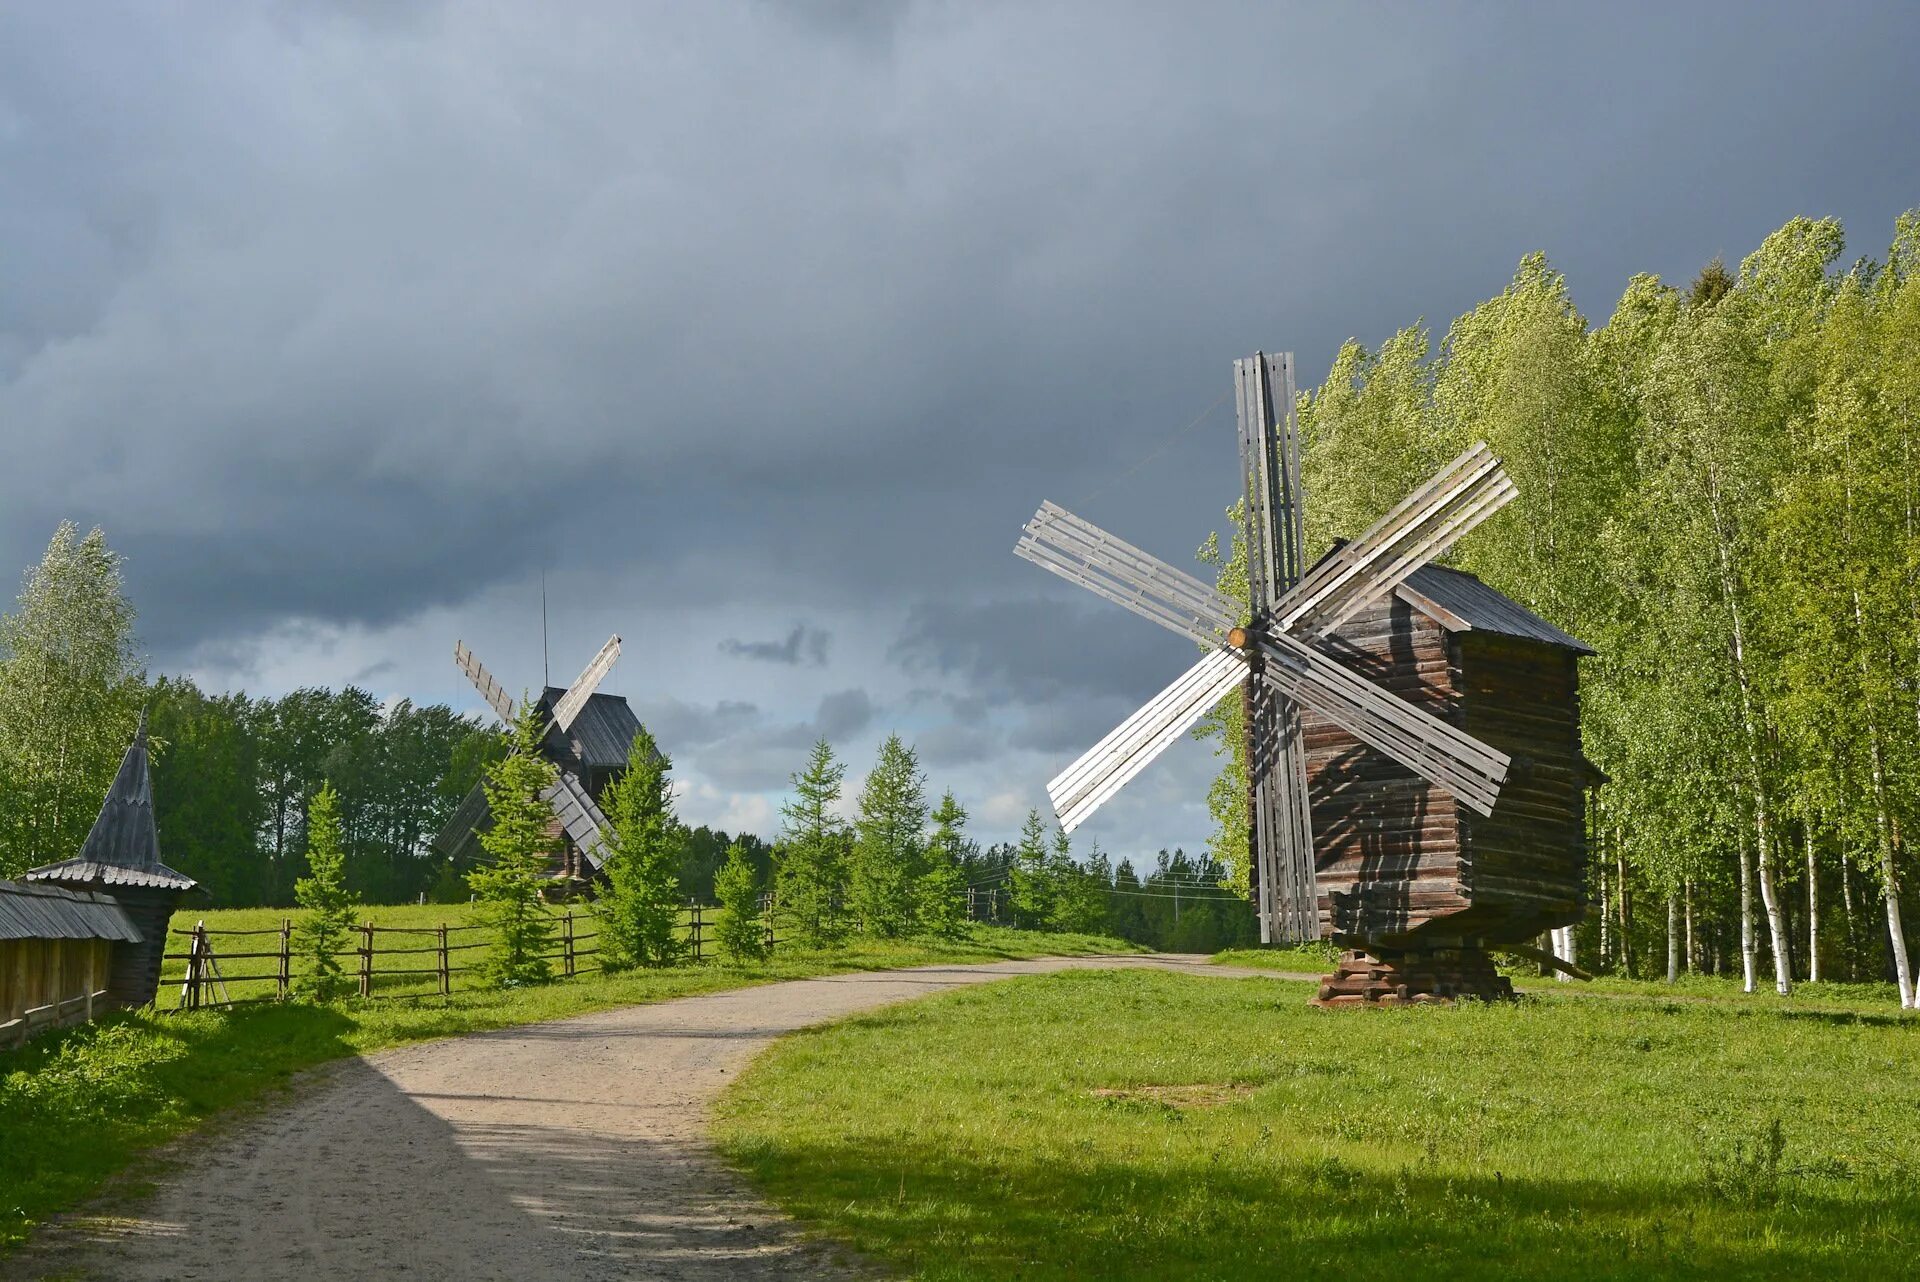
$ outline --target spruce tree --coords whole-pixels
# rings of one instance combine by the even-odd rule
[[[765,927],[759,904],[759,889],[754,867],[745,842],[735,841],[728,848],[726,861],[715,874],[714,885],[721,912],[718,930],[718,942],[723,959],[737,964],[763,960],[768,953]]]
[[[1074,861],[1065,831],[1057,831],[1050,865],[1055,876],[1056,896],[1051,923],[1056,930],[1072,933],[1095,933],[1104,929],[1109,885],[1106,856],[1094,847],[1088,868]]]
[[[949,789],[930,817],[935,826],[926,850],[926,869],[920,876],[915,887],[917,919],[921,929],[937,937],[954,938],[964,934],[967,928],[966,881],[962,863],[965,850],[964,829],[968,816]]]
[[[493,768],[483,783],[490,811],[490,825],[479,839],[486,861],[466,877],[477,901],[476,919],[496,932],[495,944],[477,968],[484,982],[500,987],[540,983],[551,977],[548,960],[553,930],[542,892],[560,842],[553,830],[553,810],[541,794],[555,781],[556,769],[538,753],[544,729],[543,713],[524,696],[512,732],[513,750]]]
[[[352,909],[355,899],[345,885],[345,853],[342,841],[338,794],[329,780],[310,801],[307,814],[307,861],[312,874],[295,882],[295,902],[308,912],[294,931],[297,951],[305,964],[295,984],[296,993],[320,1002],[338,1000],[353,991],[353,982],[346,974],[337,955],[347,951],[352,932]]]
[[[608,881],[593,909],[599,923],[603,964],[609,971],[673,964],[685,949],[674,933],[680,915],[678,868],[685,833],[673,812],[669,759],[659,751],[651,734],[642,728],[632,743],[625,772],[608,787],[601,801],[609,826],[609,851],[604,867]]]
[[[1030,809],[1015,850],[1011,874],[1011,896],[1016,926],[1032,929],[1044,929],[1052,919],[1055,897],[1054,882],[1046,826],[1037,810]]]
[[[862,787],[849,873],[849,908],[865,933],[894,938],[906,933],[914,925],[916,887],[923,865],[922,843],[927,815],[923,781],[914,750],[893,733],[882,743],[875,766]]]
[[[824,738],[816,742],[803,769],[791,777],[796,796],[783,805],[783,838],[775,853],[775,889],[777,906],[789,938],[802,947],[817,948],[838,944],[845,936],[840,901],[845,892],[846,824],[832,809],[839,797],[845,766],[834,759],[832,748]]]

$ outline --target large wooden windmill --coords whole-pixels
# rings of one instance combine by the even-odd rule
[[[554,877],[570,885],[589,885],[599,873],[606,856],[606,821],[597,803],[609,784],[623,771],[641,725],[623,698],[599,692],[598,687],[620,656],[621,638],[612,636],[569,687],[545,687],[536,703],[546,724],[540,754],[556,766],[556,779],[543,795],[552,808],[564,844]],[[436,852],[456,860],[473,858],[472,844],[489,819],[484,789],[476,784],[434,841]],[[505,725],[512,726],[517,710],[513,699],[463,642],[455,642],[454,661]]]
[[[1340,973],[1323,982],[1321,1001],[1389,1001],[1511,992],[1486,955],[1487,945],[1514,945],[1580,917],[1585,854],[1582,816],[1588,768],[1579,752],[1574,660],[1590,649],[1472,577],[1428,564],[1516,496],[1512,480],[1483,443],[1451,462],[1361,535],[1305,566],[1291,355],[1236,362],[1249,588],[1245,609],[1196,578],[1046,502],[1017,542],[1016,553],[1204,646],[1207,655],[1047,785],[1063,829],[1075,828],[1224,698],[1241,691],[1249,772],[1249,840],[1256,911],[1265,942],[1294,942],[1330,935],[1349,949]],[[1528,795],[1497,811],[1503,796],[1518,789]]]

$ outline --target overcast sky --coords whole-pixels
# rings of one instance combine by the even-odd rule
[[[481,708],[449,658],[460,637],[514,690],[541,680],[540,572],[548,572],[552,676],[563,683],[616,631],[626,655],[604,688],[627,695],[675,759],[687,818],[773,833],[786,780],[814,735],[828,734],[861,775],[887,730],[916,740],[935,789],[954,787],[986,840],[1010,835],[1052,774],[1193,659],[1189,645],[1012,557],[1018,526],[1047,497],[1184,564],[1236,487],[1230,361],[1257,348],[1295,350],[1311,383],[1349,335],[1370,343],[1423,315],[1438,327],[1503,286],[1523,253],[1544,249],[1599,319],[1635,270],[1684,280],[1716,252],[1733,261],[1793,214],[1841,216],[1855,253],[1881,254],[1897,212],[1920,203],[1920,5],[951,4],[397,4],[308,2],[257,5],[15,4],[0,7],[0,568],[30,565],[60,518],[101,525],[124,557],[151,669],[266,695],[318,683]],[[1205,841],[1206,748],[1180,746],[1082,830],[1121,855]]]

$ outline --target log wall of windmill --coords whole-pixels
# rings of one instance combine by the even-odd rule
[[[1303,718],[1322,930],[1337,937],[1393,938],[1467,911],[1473,904],[1463,884],[1460,809],[1452,796],[1310,711]],[[1392,597],[1355,617],[1319,646],[1358,674],[1444,720],[1460,724],[1459,670],[1446,633],[1431,620]]]
[[[1585,827],[1586,766],[1580,743],[1577,656],[1565,648],[1484,632],[1468,632],[1451,638],[1460,659],[1465,715],[1463,729],[1513,757],[1513,765],[1492,816],[1465,816],[1466,882],[1480,915],[1499,912],[1498,938],[1522,943],[1547,928],[1577,922],[1584,912],[1587,849]]]
[[[1551,926],[1576,922],[1583,912],[1585,868],[1584,759],[1580,751],[1576,654],[1560,646],[1483,631],[1453,633],[1396,597],[1352,619],[1320,646],[1359,674],[1510,755],[1516,763],[1490,818],[1461,807],[1451,796],[1324,719],[1308,714],[1304,721],[1323,930],[1332,935],[1390,941],[1400,936],[1469,934],[1512,942],[1526,941]]]

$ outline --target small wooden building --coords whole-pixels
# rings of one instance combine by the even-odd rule
[[[548,797],[555,811],[555,834],[561,848],[552,871],[556,887],[563,893],[590,889],[600,875],[605,856],[600,837],[605,823],[597,805],[609,785],[625,771],[633,743],[643,727],[624,697],[598,692],[591,695],[570,727],[564,730],[552,722],[552,708],[567,691],[546,686],[537,705],[549,725],[540,753],[560,770]],[[489,825],[490,817],[483,787],[477,784],[454,812],[432,843],[434,853],[467,868],[482,861],[477,838]]]
[[[1593,649],[1469,574],[1432,565],[1417,570],[1395,593],[1350,620],[1320,645],[1349,667],[1513,758],[1492,816],[1480,817],[1442,790],[1309,711],[1304,720],[1322,932],[1362,956],[1349,955],[1357,967],[1391,970],[1397,957],[1413,957],[1423,971],[1467,969],[1449,980],[1470,990],[1501,987],[1482,951],[1487,945],[1527,943],[1547,929],[1577,922],[1583,917],[1587,868],[1586,793],[1601,780],[1581,752],[1577,661]],[[1342,980],[1364,977],[1331,976],[1323,1000],[1344,995]]]
[[[118,905],[136,931],[136,938],[114,948],[106,990],[115,1005],[144,1007],[156,997],[171,915],[183,895],[197,888],[197,881],[162,864],[152,801],[146,722],[144,715],[100,811],[79,853],[73,858],[29,870],[24,877],[30,883],[104,895]]]
[[[48,1027],[84,1021],[113,1004],[108,991],[115,950],[139,946],[143,937],[110,895],[0,879],[0,1046],[8,1046]]]

